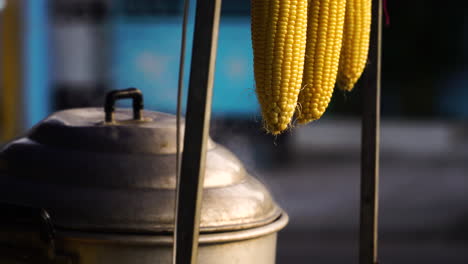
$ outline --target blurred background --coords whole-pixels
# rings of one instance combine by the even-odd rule
[[[450,5],[436,1],[389,1],[387,6],[390,22],[383,28],[383,45],[380,210],[380,263],[468,263],[468,17],[464,14],[468,4],[463,1]],[[144,92],[146,109],[175,113],[177,81],[182,22],[183,0],[0,0],[0,139],[3,143],[19,135],[54,111],[69,108],[102,105],[104,93],[112,89],[136,87]],[[263,131],[254,89],[250,33],[249,0],[223,0],[219,37],[211,125],[211,136],[235,152],[250,171],[268,185],[279,203],[290,215],[290,224],[279,234],[278,263],[357,263],[358,249],[361,90],[362,82],[350,93],[335,91],[331,105],[323,118],[309,125],[296,127],[281,136],[273,137]],[[189,70],[195,1],[191,0],[191,12],[188,27],[186,74]]]

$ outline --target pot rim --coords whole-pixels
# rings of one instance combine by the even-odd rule
[[[160,245],[173,246],[173,238],[172,234],[163,235],[159,234],[155,235],[149,234],[136,235],[136,234],[128,235],[130,234],[107,233],[89,232],[85,232],[69,230],[57,229],[57,239],[60,240],[76,241],[93,243],[114,244],[146,245]],[[289,216],[283,210],[281,215],[274,221],[266,225],[242,230],[213,233],[201,233],[199,236],[199,244],[201,245],[232,242],[237,241],[246,240],[268,235],[279,231],[285,227],[289,220]]]

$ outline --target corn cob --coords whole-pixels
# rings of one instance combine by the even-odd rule
[[[371,0],[347,0],[346,6],[345,23],[343,37],[343,43],[342,47],[339,67],[337,84],[340,89],[348,91],[351,91],[363,72],[366,65],[369,47],[371,20]]]
[[[252,14],[252,21],[251,26],[254,57],[254,71],[257,97],[260,104],[265,130],[272,134],[278,134],[287,129],[294,114],[301,85],[305,51],[306,46],[307,14],[308,0],[251,0]]]
[[[304,76],[302,82],[302,89],[299,95],[297,110],[297,119],[298,123],[303,124],[317,119],[321,117],[325,111],[331,99],[336,79],[342,42],[346,0],[311,0],[309,4],[308,13],[307,44],[304,71]]]

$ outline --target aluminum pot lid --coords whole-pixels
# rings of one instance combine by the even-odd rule
[[[115,109],[107,104],[104,108],[82,108],[56,112],[38,124],[24,136],[7,144],[0,153],[0,201],[23,204],[47,209],[56,227],[88,231],[159,233],[173,231],[175,190],[176,117],[171,114],[141,110],[143,103],[137,100],[141,93],[134,90],[125,90],[126,96],[134,99],[133,109]],[[201,211],[200,232],[210,232],[243,229],[267,224],[280,217],[281,211],[265,186],[249,174],[235,155],[225,148],[209,139],[206,163],[203,199]]]

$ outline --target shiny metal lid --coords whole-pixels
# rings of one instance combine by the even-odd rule
[[[0,153],[0,201],[15,202],[45,208],[50,214],[57,227],[82,230],[129,232],[169,232],[173,230],[175,188],[175,154],[176,150],[175,137],[176,125],[175,116],[158,112],[142,111],[140,119],[134,120],[135,112],[130,109],[117,109],[114,113],[112,122],[105,122],[106,117],[102,108],[82,108],[57,112],[42,121],[23,137],[6,145]],[[248,174],[239,160],[228,150],[210,139],[208,147],[201,218],[201,232],[221,231],[242,229],[268,224],[280,216],[281,212],[265,186]]]

